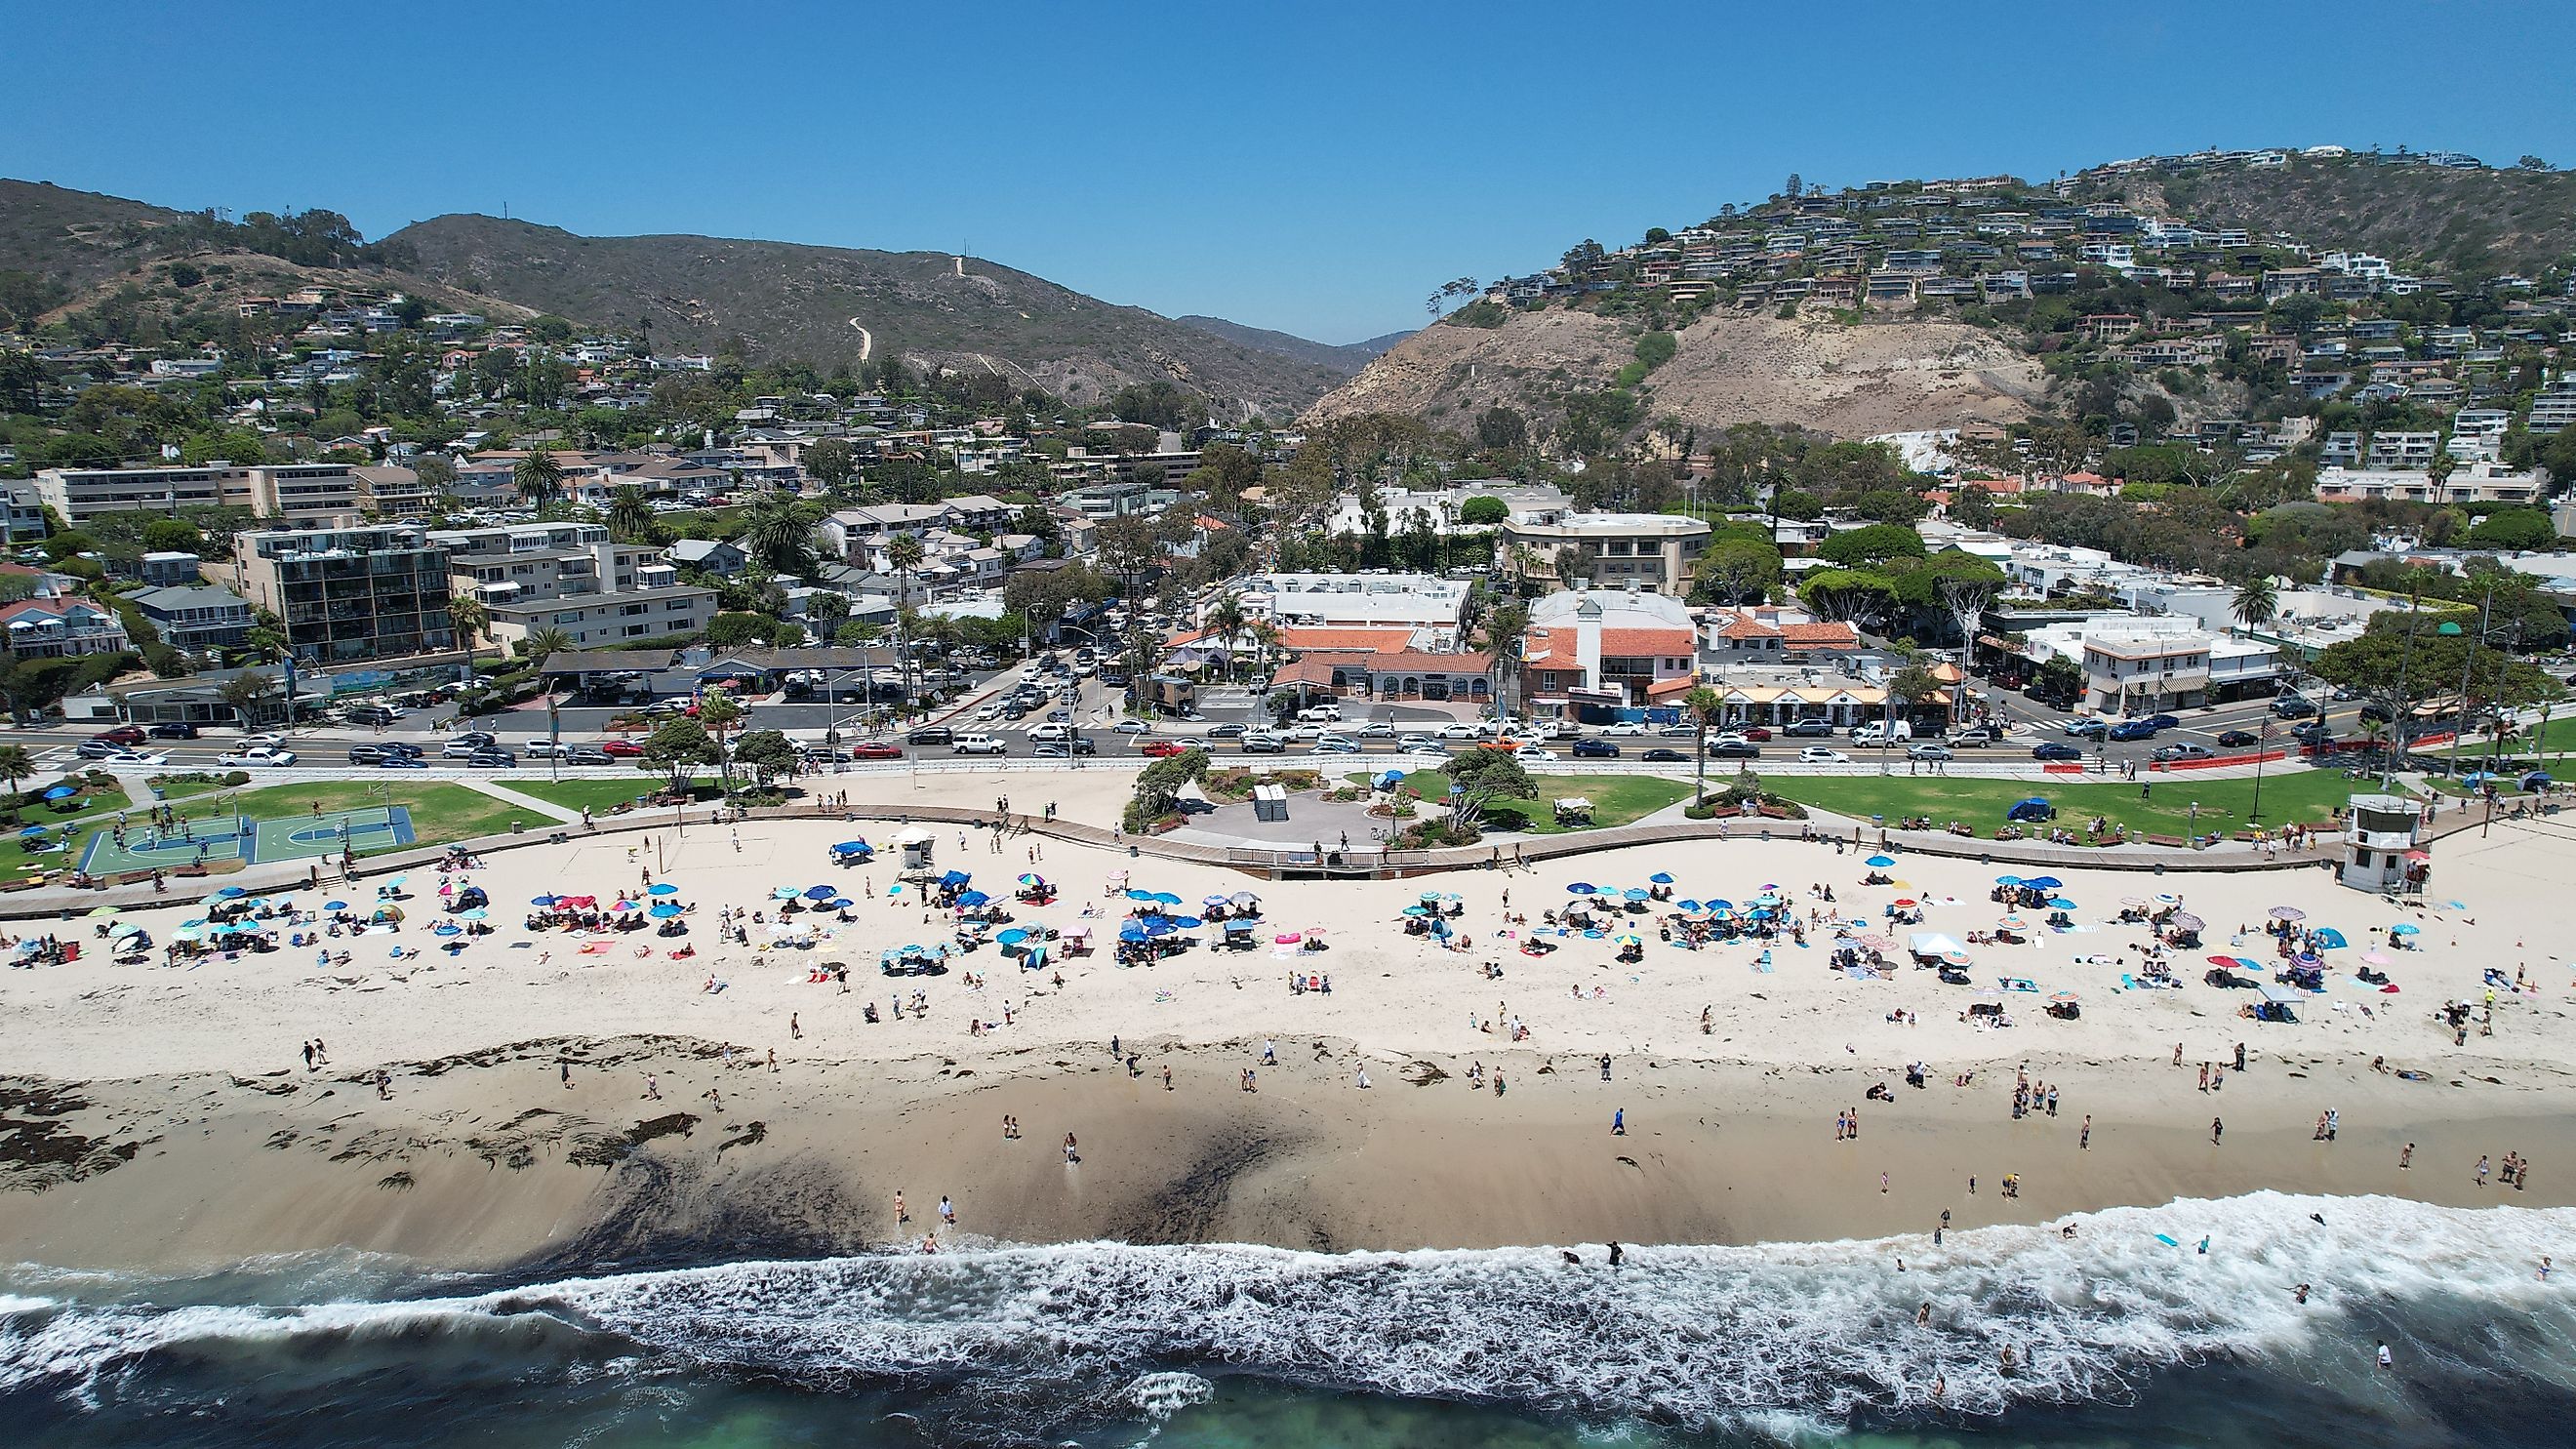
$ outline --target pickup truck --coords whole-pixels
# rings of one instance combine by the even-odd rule
[[[291,767],[297,763],[297,757],[292,751],[266,746],[255,746],[241,751],[219,755],[217,763],[225,768]]]
[[[1008,745],[1000,738],[987,734],[969,734],[956,737],[952,751],[957,754],[1002,755],[1007,753]]]

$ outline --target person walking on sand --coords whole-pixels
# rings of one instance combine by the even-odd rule
[[[939,1202],[939,1214],[944,1226],[952,1228],[956,1226],[956,1216],[951,1199],[944,1193]]]
[[[2411,1159],[2416,1145],[2409,1141],[2401,1150],[2398,1166],[2401,1171],[2411,1170]]]
[[[1611,1133],[1615,1136],[1626,1136],[1626,1129],[1624,1119],[1624,1108],[1614,1109]]]
[[[568,1089],[572,1087],[569,1058],[563,1058],[558,1061],[562,1088]]]
[[[1080,1159],[1078,1155],[1076,1137],[1069,1131],[1064,1138],[1063,1149],[1066,1165],[1078,1165]]]
[[[802,1036],[801,1025],[798,1014],[791,1012],[791,1040],[801,1040]]]
[[[894,1211],[899,1228],[910,1223],[910,1218],[904,1192],[899,1188],[894,1195]]]
[[[2084,1118],[2079,1131],[2079,1150],[2089,1150],[2090,1124],[2090,1116],[2088,1113]]]
[[[2212,1126],[2212,1137],[2213,1145],[2219,1145],[2223,1137],[2223,1120],[2214,1116]]]
[[[2485,1186],[2491,1169],[2488,1155],[2482,1154],[2478,1160],[2474,1169],[2475,1185],[2481,1189]]]
[[[657,1101],[661,1099],[657,1078],[649,1072],[646,1076],[644,1095],[646,1098]]]

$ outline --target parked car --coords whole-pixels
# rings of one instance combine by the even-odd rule
[[[364,726],[385,727],[393,724],[401,717],[402,711],[391,706],[380,704],[353,705],[347,713],[351,723]]]
[[[1137,720],[1126,720],[1118,723],[1114,728],[1116,732],[1126,734],[1142,734],[1150,732],[1152,726],[1148,722]]]
[[[2215,757],[2213,748],[2195,743],[2183,742],[2158,747],[2152,753],[2152,759],[2166,762],[2209,759]]]
[[[1827,747],[1809,746],[1801,749],[1798,758],[1801,764],[1849,764],[1852,758],[1845,752]]]
[[[148,733],[151,738],[184,740],[198,738],[198,727],[187,722],[160,722],[150,727]]]
[[[122,724],[103,731],[92,738],[96,741],[118,746],[138,745],[146,741],[147,735],[143,727],[131,724]]]
[[[1296,717],[1301,723],[1339,723],[1342,719],[1342,712],[1337,704],[1327,703],[1307,706],[1299,710]]]
[[[2221,732],[2216,738],[2220,746],[2233,748],[2256,746],[2261,743],[2261,738],[2256,732],[2242,729],[2231,729]]]
[[[2042,761],[2080,761],[2083,757],[2082,751],[2075,746],[2055,741],[2048,741],[2035,746],[2031,752],[2033,758]]]
[[[962,755],[1005,755],[1009,747],[1001,738],[986,734],[969,734],[955,737],[952,747],[954,753]]]
[[[237,752],[219,754],[217,763],[226,769],[275,768],[290,767],[296,764],[297,757],[293,752],[260,744]]]
[[[1602,739],[1582,739],[1574,742],[1571,748],[1571,755],[1576,759],[1595,758],[1618,758],[1621,754],[1620,747]]]
[[[2362,721],[2386,724],[2394,723],[2394,713],[2388,705],[2376,701],[2363,705],[2358,716]]]
[[[1926,742],[1909,745],[1906,752],[1908,760],[1924,762],[1948,762],[1955,758],[1953,752],[1944,745]]]
[[[1659,747],[1646,750],[1640,758],[1646,762],[1661,763],[1672,763],[1689,762],[1690,756],[1684,752],[1667,748]]]
[[[1643,722],[1633,721],[1624,721],[1604,727],[1600,733],[1604,738],[1631,737],[1645,737],[1649,732],[1647,727]]]
[[[1459,722],[1442,726],[1435,732],[1441,740],[1464,741],[1478,740],[1484,737],[1488,731],[1474,724]]]

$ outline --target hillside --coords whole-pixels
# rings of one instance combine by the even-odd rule
[[[2478,170],[2392,164],[2366,156],[2314,158],[2300,156],[2277,168],[2224,167],[2123,177],[2116,191],[2136,202],[2161,205],[2216,224],[2240,226],[2259,234],[2281,231],[2314,247],[2352,248],[2457,274],[2473,282],[2503,272],[2536,274],[2576,254],[2576,171]]]
[[[646,324],[658,349],[711,351],[738,336],[755,357],[800,357],[818,366],[872,358],[877,347],[897,347],[909,362],[985,372],[1080,403],[1097,401],[1132,383],[1172,380],[1208,395],[1221,417],[1292,416],[1339,381],[1345,371],[1254,347],[1137,308],[1114,306],[998,264],[935,253],[897,253],[680,235],[588,238],[555,228],[473,215],[451,215],[412,225],[385,240],[415,253],[421,273],[453,286],[502,297],[582,323],[631,329]]]
[[[157,252],[156,235],[182,219],[183,214],[137,201],[58,187],[48,183],[0,179],[0,270],[24,271],[74,291],[123,271]]]
[[[1639,386],[1642,417],[1674,416],[1706,432],[1737,422],[1797,423],[1844,437],[2025,417],[2041,389],[2037,365],[1989,332],[1953,321],[1886,321],[1853,326],[1810,315],[1787,321],[1768,314],[1712,312],[1678,331],[1676,352]],[[1575,309],[1509,312],[1497,326],[1437,325],[1411,335],[1315,406],[1310,417],[1329,418],[1373,411],[1400,413],[1458,429],[1497,404],[1546,421],[1562,416],[1564,395],[1607,388],[1630,357],[1640,330],[1633,324]]]
[[[1391,333],[1352,344],[1337,345],[1322,343],[1289,334],[1253,327],[1213,317],[1192,314],[1179,317],[1177,321],[1240,344],[1337,371],[1344,378],[1353,374],[1411,334],[1403,332]]]

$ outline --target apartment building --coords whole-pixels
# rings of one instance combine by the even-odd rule
[[[37,496],[75,526],[103,513],[121,511],[173,512],[181,508],[219,506],[248,507],[255,517],[295,523],[342,523],[354,521],[360,513],[357,471],[344,462],[237,466],[224,461],[197,466],[139,466],[104,469],[48,468],[36,474]]]
[[[677,567],[652,548],[615,543],[604,525],[588,523],[535,523],[430,533],[427,538],[447,557],[447,587],[455,597],[472,597],[486,611],[486,635],[496,643],[515,646],[539,630],[561,630],[575,647],[592,647],[703,632],[716,612],[717,591],[681,583]]]
[[[234,538],[235,583],[245,600],[281,619],[290,647],[300,660],[325,664],[449,651],[457,642],[448,609],[450,595],[445,551],[422,530],[408,525],[243,532]]]
[[[248,602],[226,589],[205,585],[170,585],[141,589],[128,596],[169,647],[192,653],[207,654],[240,646],[256,618]]]
[[[1508,569],[1515,575],[1554,585],[1643,589],[1674,596],[1687,594],[1696,561],[1708,546],[1711,530],[1706,521],[1673,514],[1565,513],[1548,522],[1512,519],[1500,527],[1500,541]]]

